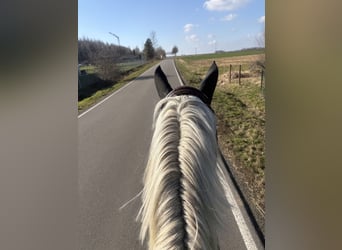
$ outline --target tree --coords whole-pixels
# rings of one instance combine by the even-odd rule
[[[145,43],[144,45],[144,49],[143,52],[146,60],[150,60],[154,58],[155,51],[151,40],[152,39],[148,38]]]
[[[135,49],[134,48],[132,52],[134,56],[136,56],[140,55],[140,49],[138,47],[137,45]]]
[[[265,29],[261,34],[256,37],[256,41],[259,47],[264,48],[265,48]]]
[[[175,45],[172,49],[172,53],[173,55],[174,53],[175,57],[178,52],[178,47],[176,46]]]
[[[259,55],[259,56],[256,62],[256,65],[262,69],[260,70],[266,70],[266,66],[265,55]],[[265,48],[265,31],[263,31],[263,33],[258,37],[257,38],[257,43],[261,48]]]
[[[98,72],[97,72],[101,79],[108,81],[114,82],[118,80],[120,76],[120,72],[119,68],[116,64],[116,63],[109,59],[101,59],[103,60],[98,60],[96,65],[97,67]]]
[[[157,32],[153,31],[150,33],[150,37],[153,47],[156,48],[158,44],[158,41],[156,37],[156,33]]]
[[[128,55],[132,53],[130,48],[122,47],[124,46],[119,46],[102,42],[103,41],[89,39],[87,38],[83,38],[78,40],[78,59],[79,63],[87,63],[96,64],[97,61],[109,58],[111,58],[113,62],[119,60],[120,55],[121,56]]]
[[[166,53],[164,49],[162,47],[158,47],[157,49],[156,47],[155,53],[155,57],[158,59],[164,59],[166,57]]]

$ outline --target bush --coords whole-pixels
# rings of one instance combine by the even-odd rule
[[[106,61],[101,61],[97,63],[98,70],[98,74],[100,78],[106,81],[110,81],[114,82],[118,80],[120,77],[120,71],[118,67],[115,63]]]

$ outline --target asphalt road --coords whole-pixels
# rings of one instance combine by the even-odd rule
[[[152,134],[151,130],[153,110],[159,98],[154,86],[153,75],[155,66],[99,104],[79,116],[79,168],[80,240],[80,249],[87,250],[121,249],[125,250],[136,249],[147,249],[141,245],[139,239],[139,223],[135,220],[141,204],[140,197],[127,204],[121,211],[119,208],[138,194],[142,189],[142,178]],[[249,224],[248,219],[242,220],[250,230],[250,240],[242,235],[237,216],[233,211],[227,211],[227,227],[220,232],[221,249],[252,249],[256,246],[261,249],[259,241]],[[180,83],[172,60],[165,60],[161,62],[161,66],[173,87],[179,86]],[[242,203],[237,199],[237,207]],[[230,202],[232,207],[235,208],[234,202]],[[243,209],[240,215],[245,215]],[[235,197],[236,193],[232,190]]]

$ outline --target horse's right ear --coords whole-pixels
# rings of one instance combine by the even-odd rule
[[[214,60],[213,62],[207,73],[207,74],[202,82],[201,81],[200,89],[208,98],[209,106],[210,104],[217,84],[218,76],[218,68]]]
[[[161,99],[167,96],[167,95],[171,90],[172,92],[172,88],[168,81],[166,76],[162,70],[160,66],[159,65],[155,71],[154,77],[155,83],[159,96]]]

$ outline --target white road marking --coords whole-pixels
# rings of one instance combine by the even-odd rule
[[[113,93],[112,94],[108,96],[104,99],[90,108],[88,109],[84,112],[77,117],[80,118],[86,114],[87,113],[94,109],[106,101],[110,98],[124,89],[130,85],[137,79],[139,79],[139,77],[143,75],[141,75],[138,77],[134,80],[133,80]]]
[[[247,250],[256,250],[258,249],[251,234],[247,225],[245,221],[238,205],[231,190],[230,186],[227,181],[228,186],[224,185],[227,200],[228,200],[231,206],[231,209],[239,229],[245,244]],[[111,97],[123,90],[123,89],[127,87],[135,81],[133,80],[127,84],[123,87],[113,93],[101,101],[84,112],[77,117],[80,118],[90,111],[94,109],[103,103]],[[184,85],[179,75],[175,65],[175,62],[173,60],[173,65],[175,69],[178,78],[181,85]],[[127,205],[126,203],[124,206]]]
[[[130,82],[123,87],[119,89],[110,95],[108,96],[104,99],[95,105],[88,109],[77,117],[80,118],[86,114],[87,113],[94,109],[98,106],[100,105],[113,96],[118,93],[122,90],[127,87],[132,83],[134,82],[132,81]]]
[[[226,192],[226,197],[231,207],[231,209],[238,227],[244,242],[247,249],[248,250],[258,250],[257,246],[244,219],[244,218],[235,198],[231,190],[230,184],[227,181],[227,185],[224,184],[225,194]],[[223,176],[227,177],[224,173]],[[220,171],[224,171],[221,169],[220,167]]]
[[[130,82],[123,87],[119,89],[110,95],[108,96],[104,99],[90,108],[88,109],[77,117],[80,118],[86,114],[87,113],[94,109],[98,106],[100,105],[116,94],[120,92],[122,90],[127,87],[133,82],[134,82],[134,80]],[[173,61],[173,65],[175,69],[177,76],[181,85],[184,85],[180,77],[176,68],[174,60]],[[139,78],[138,76],[137,80]]]
[[[173,60],[173,65],[174,67],[178,78],[181,86],[184,85],[184,84],[181,79],[176,68],[175,64],[175,60]]]

